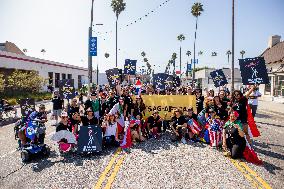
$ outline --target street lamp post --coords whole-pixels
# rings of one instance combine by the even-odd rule
[[[91,13],[91,22],[89,28],[88,45],[88,81],[89,91],[90,93],[90,89],[92,81],[92,57],[90,53],[90,38],[92,37],[92,33],[93,17],[93,8],[94,0],[92,0]]]
[[[234,6],[235,0],[232,0],[232,58],[231,73],[231,93],[233,92],[234,88]]]

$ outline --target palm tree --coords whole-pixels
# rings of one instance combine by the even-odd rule
[[[198,54],[198,56],[203,55],[203,51],[199,51]]]
[[[243,60],[243,57],[246,52],[243,50],[241,51],[240,52],[240,53],[242,57]]]
[[[110,54],[109,53],[105,53],[105,58],[109,58]]]
[[[145,57],[146,55],[147,54],[143,51],[141,54],[142,57]]]
[[[177,36],[177,40],[181,42],[184,40],[185,40],[185,36],[183,34],[179,34],[181,35]],[[181,44],[180,46],[180,72],[181,74]],[[180,75],[180,76],[181,76],[182,75]]]
[[[177,57],[177,55],[178,54],[174,53],[173,52],[172,57],[173,71],[173,75],[175,75],[175,61]]]
[[[214,57],[212,56],[217,56],[217,52],[212,52],[211,56]]]
[[[41,53],[43,53],[43,56],[45,52],[46,54],[46,50],[44,48],[43,50],[42,48]]]
[[[229,49],[226,53],[226,54],[228,57],[228,63],[229,65],[229,60],[230,56],[232,53]]]
[[[26,53],[27,53],[27,49],[23,49],[23,52]]]
[[[194,3],[194,4],[191,9],[191,13],[195,18],[196,16],[196,22],[194,43],[194,61],[193,70],[195,70],[195,58],[196,42],[196,36],[197,38],[196,34],[197,32],[198,18],[204,10],[203,9],[203,5],[200,3]],[[195,72],[193,72],[193,77],[192,82],[194,82],[195,78]]]
[[[186,54],[188,57],[191,55],[191,51],[187,51]]]
[[[120,14],[120,13],[124,11],[126,6],[126,3],[124,3],[124,0],[112,0],[111,5],[112,8],[114,13],[116,14],[116,68],[117,66],[117,40],[118,42],[117,35],[117,28],[118,18]]]

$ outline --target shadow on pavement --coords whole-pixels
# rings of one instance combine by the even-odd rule
[[[256,118],[271,118],[272,116],[265,114],[257,113],[256,116]]]
[[[281,125],[270,123],[258,121],[256,123],[262,124],[275,127],[284,127],[283,125]]]
[[[281,160],[284,160],[284,155],[274,152],[262,149],[259,148],[255,146],[254,148],[257,153],[260,153],[267,156]]]
[[[138,143],[131,148],[135,149],[139,149],[146,152],[147,153],[153,154],[157,154],[157,152],[152,152],[155,150],[170,150],[172,146],[173,147],[178,147],[178,143],[180,142],[172,142],[170,137],[170,133],[168,131],[164,133],[163,133],[161,137],[159,139],[155,139],[153,138],[149,139],[144,142]],[[196,147],[203,148],[207,147],[207,144],[202,143],[198,142],[193,143],[195,142],[189,143],[190,142],[186,143],[190,146]]]
[[[274,175],[276,175],[275,171],[280,170],[280,171],[284,169],[280,168],[282,167],[278,167],[274,165],[264,161],[263,163],[263,167],[270,173]]]

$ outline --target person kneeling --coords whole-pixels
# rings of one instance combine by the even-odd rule
[[[237,120],[238,115],[239,116],[237,112],[236,111],[230,113],[230,120],[226,122],[226,123],[223,130],[223,149],[229,153],[233,159],[241,158],[243,157],[243,153],[245,149],[246,145],[245,134],[243,130],[243,126],[240,121],[241,120]],[[228,138],[225,136],[228,135]]]
[[[131,132],[132,142],[134,145],[137,142],[141,142],[145,140],[145,139],[142,135],[141,128],[141,124],[140,115],[137,115],[135,120],[131,120],[130,123]]]
[[[106,116],[103,122],[102,126],[105,130],[105,134],[103,138],[103,143],[105,147],[112,146],[119,147],[120,143],[119,143],[117,127],[117,123],[114,115],[108,115],[110,116]]]
[[[171,138],[173,142],[180,140],[181,142],[185,144],[186,143],[186,139],[189,139],[188,131],[187,126],[187,122],[184,116],[183,117],[183,113],[180,109],[176,109],[173,116],[170,124],[173,132],[173,134]]]

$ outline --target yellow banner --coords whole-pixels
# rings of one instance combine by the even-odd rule
[[[174,109],[179,108],[184,111],[188,111],[186,110],[190,107],[193,107],[194,112],[196,112],[196,96],[194,95],[147,95],[143,95],[142,98],[146,106],[146,117],[150,116],[153,112],[155,110],[159,111],[159,115],[167,120],[171,118]]]

